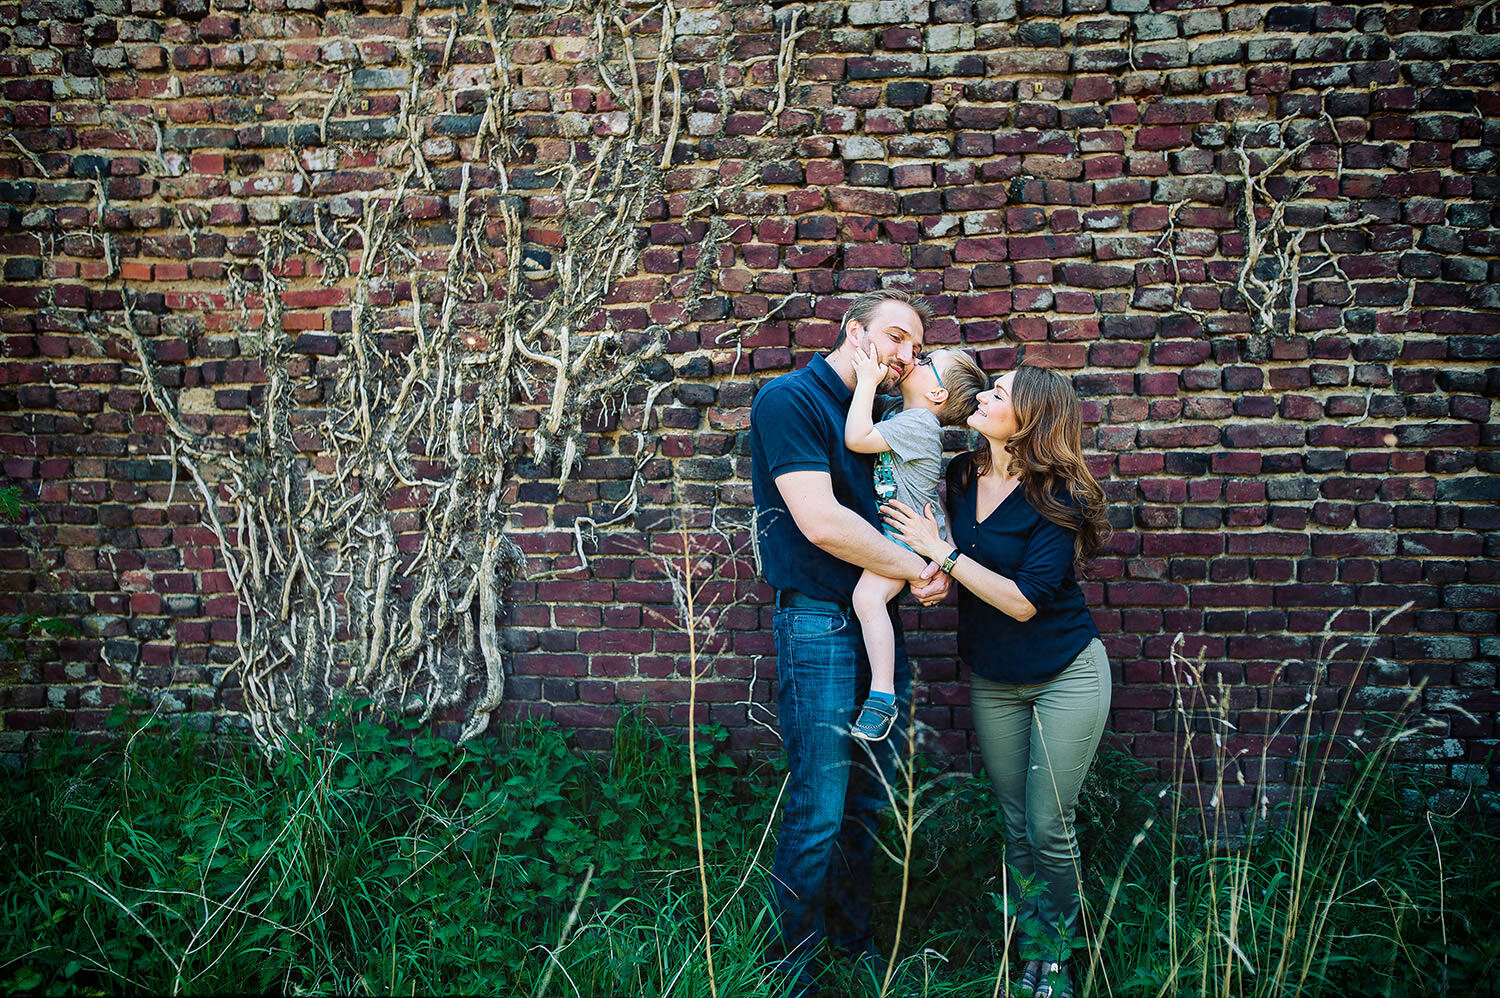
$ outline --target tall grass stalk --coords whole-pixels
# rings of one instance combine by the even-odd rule
[[[579,912],[593,878],[595,869],[592,864],[588,869],[563,927],[556,948],[547,951],[548,961],[543,977],[536,990],[538,998],[545,995],[555,969],[562,966],[557,957],[557,953],[563,950],[574,927],[577,923]],[[563,973],[568,976],[565,968]]]
[[[759,858],[763,853],[772,829],[770,817],[778,813],[785,793],[789,777],[784,777],[771,806],[760,837],[755,849],[746,863],[743,874],[714,917],[712,925],[716,926],[725,919],[731,908],[740,898],[755,871],[759,868]],[[663,995],[671,995],[688,964],[684,963],[666,984]],[[703,938],[705,945],[709,937],[706,933]]]
[[[909,707],[911,717],[904,756],[898,760],[893,780],[880,779],[889,807],[887,813],[894,828],[895,846],[889,845],[880,837],[875,838],[878,849],[898,868],[900,885],[895,904],[895,922],[890,954],[880,981],[880,994],[883,998],[895,987],[895,974],[903,962],[900,957],[901,944],[906,934],[913,883],[913,865],[919,839],[918,833],[925,823],[942,812],[947,803],[954,795],[950,784],[966,779],[961,773],[942,772],[925,779],[917,778],[923,764],[916,751],[920,736],[913,710]],[[880,772],[871,743],[859,741],[872,773]],[[922,953],[925,967],[928,948],[923,946]]]
[[[881,985],[880,996],[884,998],[889,991],[898,962],[910,885],[912,842],[916,829],[915,807],[917,795],[915,783],[915,749],[917,738],[914,703],[908,702],[907,707],[909,722],[906,727],[906,760],[902,768],[905,786],[904,800],[905,810],[900,816],[899,822],[902,845],[900,860],[901,876],[901,889],[890,955]]]
[[[1018,917],[1010,911],[1009,898],[1010,898],[1009,869],[1006,864],[1001,863],[1001,880],[1002,896],[1007,901],[1004,913],[1004,928],[1002,942],[1002,949],[991,998],[998,998],[1009,980],[1010,972],[1010,956]]]
[[[713,998],[718,994],[713,955],[711,906],[709,896],[706,859],[702,831],[702,805],[699,785],[695,729],[698,679],[697,624],[694,602],[695,591],[692,556],[691,556],[685,516],[682,523],[684,595],[686,610],[685,624],[689,645],[689,701],[686,736],[688,743],[697,863],[702,902],[703,942],[710,992]]]
[[[1347,735],[1353,692],[1368,663],[1369,645],[1353,664],[1348,688],[1339,691],[1331,710],[1317,710],[1329,662],[1345,649],[1325,639],[1304,701],[1279,715],[1268,713],[1255,759],[1229,713],[1235,691],[1202,664],[1182,656],[1180,635],[1169,657],[1176,681],[1178,768],[1185,786],[1171,794],[1166,840],[1160,841],[1154,816],[1131,839],[1108,890],[1084,984],[1084,993],[1116,994],[1108,973],[1110,950],[1120,948],[1121,915],[1129,919],[1136,896],[1148,899],[1158,890],[1147,880],[1157,848],[1162,852],[1163,966],[1157,973],[1138,965],[1128,994],[1151,978],[1150,994],[1237,996],[1318,993],[1343,976],[1341,968],[1353,959],[1337,944],[1359,920],[1353,896],[1376,885],[1386,908],[1395,910],[1381,879],[1396,862],[1411,864],[1416,857],[1381,849],[1380,830],[1369,828],[1369,810],[1379,804],[1397,745],[1426,729],[1414,719],[1423,684],[1413,686],[1390,717],[1373,717]],[[1290,736],[1297,742],[1285,802],[1274,805],[1278,752]],[[1441,842],[1430,834],[1437,863],[1436,930],[1446,930],[1446,888]],[[1376,929],[1373,937],[1390,944],[1393,960],[1413,950],[1397,915],[1390,930]],[[1230,819],[1246,789],[1254,793],[1238,829]],[[1259,764],[1255,782],[1245,782],[1246,763]],[[1197,832],[1184,835],[1185,809]],[[1377,633],[1406,607],[1380,620]]]

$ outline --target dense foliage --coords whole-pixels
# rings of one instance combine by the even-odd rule
[[[0,915],[10,930],[0,951],[0,989],[40,993],[245,992],[707,995],[686,748],[631,720],[621,726],[613,755],[585,758],[571,752],[557,728],[529,724],[460,747],[417,731],[349,720],[292,744],[272,763],[247,745],[207,744],[152,722],[134,724],[113,747],[56,741],[5,780]],[[1388,777],[1361,782],[1359,805],[1319,808],[1311,822],[1272,821],[1251,844],[1205,847],[1175,825],[1170,799],[1148,792],[1126,758],[1105,754],[1086,792],[1082,832],[1093,880],[1091,931],[1103,941],[1089,992],[1110,995],[1404,993],[1418,980],[1429,994],[1463,994],[1492,973],[1500,947],[1488,930],[1500,867],[1500,830],[1477,798],[1455,798],[1446,811],[1427,810],[1434,788]],[[922,770],[916,782],[921,823],[913,841],[901,984],[909,994],[988,996],[1005,965],[999,822],[992,796],[979,780]],[[774,774],[738,771],[705,728],[698,741],[718,993],[771,995],[775,982],[764,962]],[[891,862],[876,883],[881,926],[894,925],[901,877]],[[861,993],[858,980],[831,974],[828,993]],[[900,835],[885,836],[900,861]]]
[[[576,901],[589,917],[650,918],[664,892],[686,893],[695,864],[685,754],[631,723],[622,727],[615,755],[597,766],[570,752],[557,729],[536,724],[461,746],[424,734],[365,721],[343,725],[329,738],[304,737],[272,763],[246,745],[210,745],[146,724],[119,749],[53,743],[24,772],[9,774],[4,803],[4,891],[0,915],[9,927],[0,986],[9,990],[203,992],[227,991],[526,994],[546,972],[548,954]],[[732,864],[753,827],[738,820],[730,763],[699,745],[705,792],[726,805],[710,809],[707,829]],[[637,954],[618,953],[610,971],[628,977]]]

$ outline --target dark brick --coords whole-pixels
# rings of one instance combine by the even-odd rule
[[[928,103],[932,89],[930,84],[918,81],[900,81],[891,83],[886,86],[886,103],[893,107],[916,107]]]
[[[846,25],[847,4],[804,5],[797,74],[778,120],[768,77],[717,89],[707,67],[718,39],[678,33],[685,125],[659,178],[664,134],[611,146],[644,197],[624,214],[623,275],[553,307],[565,269],[593,266],[614,159],[584,199],[605,136],[626,120],[589,60],[563,61],[588,24],[513,25],[504,185],[476,150],[489,96],[467,78],[490,54],[470,38],[420,42],[420,90],[453,95],[425,125],[425,170],[410,176],[367,299],[343,270],[412,160],[397,126],[410,70],[386,41],[390,0],[347,11],[324,0],[293,0],[285,22],[200,0],[135,0],[128,17],[71,0],[20,6],[7,29],[17,51],[48,46],[55,72],[0,82],[19,152],[0,188],[6,377],[0,391],[7,474],[36,500],[35,521],[4,530],[7,585],[18,606],[108,621],[42,665],[65,707],[54,716],[86,732],[103,724],[67,671],[132,667],[142,689],[178,688],[191,719],[236,728],[244,694],[216,677],[234,662],[234,598],[199,500],[115,338],[125,293],[164,390],[190,432],[254,470],[288,445],[338,494],[319,429],[345,397],[356,356],[372,357],[389,405],[417,351],[413,297],[429,341],[450,321],[470,400],[513,435],[494,512],[526,554],[530,576],[507,589],[508,717],[547,716],[580,728],[579,747],[608,750],[620,703],[646,700],[654,721],[684,725],[685,637],[641,609],[671,613],[675,592],[661,571],[685,517],[713,550],[749,528],[749,408],[756,388],[830,346],[849,296],[879,286],[915,289],[934,306],[926,343],[967,345],[992,373],[1025,358],[1067,368],[1082,401],[1088,462],[1107,490],[1116,537],[1084,587],[1123,678],[1118,726],[1143,758],[1171,757],[1171,699],[1162,672],[1176,634],[1235,682],[1253,711],[1303,701],[1272,668],[1311,669],[1326,624],[1364,634],[1385,606],[1416,605],[1376,640],[1363,707],[1383,705],[1381,685],[1427,680],[1429,696],[1491,696],[1500,569],[1500,332],[1500,165],[1494,12],[1449,6],[1246,6],[1167,0],[935,0],[875,25]],[[659,339],[667,349],[621,397],[562,399],[568,419],[581,407],[580,460],[563,483],[556,458],[532,462],[529,449],[551,410],[549,368],[515,359],[509,409],[497,412],[482,357],[497,324],[517,315],[537,348],[566,325],[575,349],[608,326],[626,358]],[[1260,331],[1236,288],[1245,241],[1234,147],[1261,152],[1314,140],[1271,189],[1295,229],[1368,214],[1374,220],[1304,241],[1304,266],[1338,258],[1303,285],[1291,330]],[[774,652],[767,595],[748,554],[721,553],[708,583],[720,630],[705,718],[731,726],[731,745],[757,751],[743,705]],[[920,709],[955,755],[970,752],[949,607],[901,610],[929,683]],[[775,53],[776,4],[720,9],[735,65]],[[369,469],[405,557],[420,549],[424,492]],[[285,89],[320,60],[353,83],[324,122]],[[80,99],[160,122],[167,169],[129,128],[65,111]],[[402,478],[447,481],[447,435],[422,424]],[[5,721],[17,733],[51,722],[45,689],[20,686]],[[261,260],[274,261],[286,308],[283,331],[260,331]],[[1481,758],[1490,709],[1476,726],[1450,711],[1451,758]],[[454,260],[473,268],[443,287],[459,214],[485,226]],[[33,526],[57,585],[32,577],[18,531]],[[923,50],[951,26],[973,25],[971,50]],[[593,519],[589,570],[573,570],[574,525]],[[519,234],[524,302],[508,302],[511,236]],[[1357,687],[1350,655],[1329,663],[1332,683]],[[110,232],[118,275],[106,276],[97,228]],[[445,708],[435,730],[455,735],[466,705]]]

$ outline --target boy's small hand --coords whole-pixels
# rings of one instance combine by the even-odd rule
[[[879,382],[884,379],[888,371],[888,367],[878,361],[873,353],[867,351],[859,345],[855,345],[853,356],[853,366],[857,382]]]

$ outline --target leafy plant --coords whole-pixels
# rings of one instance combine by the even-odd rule
[[[305,732],[271,763],[246,744],[210,745],[150,717],[131,721],[121,745],[101,755],[94,746],[54,741],[22,772],[13,773],[0,816],[4,837],[0,909],[13,927],[0,960],[0,986],[26,990],[131,989],[166,993],[261,990],[530,993],[551,958],[541,940],[555,939],[571,911],[593,936],[595,923],[616,927],[624,917],[682,908],[681,872],[693,869],[695,848],[684,752],[632,719],[622,722],[622,743],[642,747],[629,769],[597,767],[570,751],[560,731],[540,722],[509,729],[503,737],[455,745],[419,730],[350,719],[335,731]],[[705,832],[721,845],[745,841],[750,831],[731,810],[706,813]],[[710,738],[701,779],[710,792],[725,791],[734,778],[715,758]]]
[[[56,737],[21,769],[5,771],[0,828],[0,989],[49,994],[139,992],[479,993],[506,996],[617,994],[658,998],[775,995],[779,981],[764,957],[773,928],[767,871],[778,785],[732,764],[721,727],[699,727],[696,749],[704,850],[701,880],[686,743],[626,714],[609,755],[581,757],[549,723],[518,724],[458,746],[409,723],[376,724],[366,703],[349,703],[327,727],[302,732],[272,761],[247,742],[209,741],[151,716],[119,712],[118,740],[106,748]],[[1436,785],[1373,755],[1342,761],[1315,737],[1304,752],[1310,774],[1322,760],[1352,764],[1337,788],[1325,780],[1321,800],[1272,807],[1247,839],[1208,841],[1172,792],[1159,799],[1125,756],[1103,752],[1084,796],[1085,869],[1094,871],[1075,983],[1092,996],[1400,993],[1415,981],[1434,994],[1466,994],[1494,973],[1499,948],[1490,929],[1500,861],[1497,795]],[[917,757],[901,822],[892,815],[884,837],[899,844],[876,870],[877,924],[889,932],[902,921],[898,967],[835,967],[824,975],[830,994],[989,998],[1004,993],[1015,927],[1002,902],[1008,886],[995,797],[980,779],[942,772]],[[715,959],[711,986],[704,943],[704,882]]]

